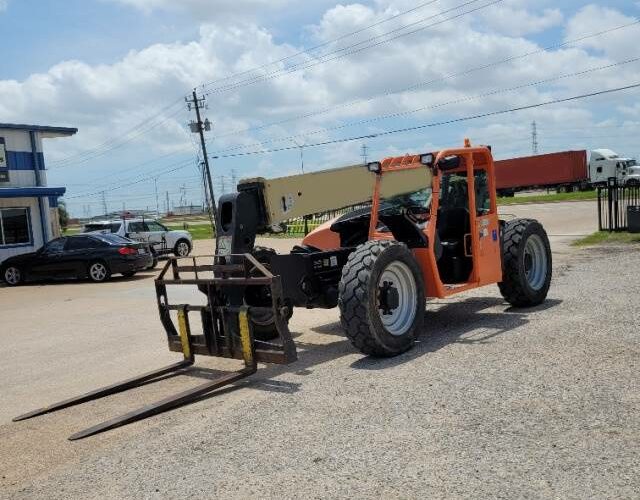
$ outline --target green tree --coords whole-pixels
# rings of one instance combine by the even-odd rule
[[[68,225],[69,217],[68,211],[67,211],[65,202],[61,199],[58,204],[58,209],[59,219],[60,225],[63,231],[66,231]]]

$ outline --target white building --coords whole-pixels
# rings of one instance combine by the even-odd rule
[[[43,139],[72,136],[78,131],[74,128],[8,124],[0,123],[0,262],[11,256],[35,251],[51,239],[59,235],[59,227],[57,211],[58,200],[67,190],[63,187],[48,187],[42,144]]]

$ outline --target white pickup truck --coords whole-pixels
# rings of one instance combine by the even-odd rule
[[[157,221],[152,219],[126,219],[122,220],[101,221],[88,223],[84,226],[83,232],[88,233],[92,232],[113,233],[136,241],[149,243],[151,249],[155,256],[173,254],[178,257],[185,257],[191,252],[193,245],[191,234],[187,231],[181,230],[171,230]]]

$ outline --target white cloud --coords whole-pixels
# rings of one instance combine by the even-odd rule
[[[107,0],[136,8],[148,14],[156,10],[179,12],[187,12],[193,15],[198,20],[212,20],[230,17],[241,18],[246,16],[253,18],[263,11],[281,8],[294,0],[219,0],[215,1],[207,0],[182,0],[178,3],[174,0]]]
[[[0,12],[4,11],[6,10],[8,6],[9,0],[0,0]]]
[[[634,22],[636,18],[627,16],[616,10],[592,4],[584,7],[566,24],[566,38],[570,39],[579,37],[586,33],[601,31]],[[638,29],[634,27],[635,35],[632,39],[629,35],[630,30],[622,30],[600,37],[593,38],[580,42],[579,47],[598,51],[609,57],[618,58],[630,57],[633,47],[637,45],[638,35]]]
[[[561,11],[556,8],[548,8],[542,9],[539,13],[528,10],[540,2],[532,2],[529,0],[507,0],[486,12],[482,12],[481,17],[483,25],[496,32],[512,36],[522,36],[537,33],[562,24],[564,17]]]

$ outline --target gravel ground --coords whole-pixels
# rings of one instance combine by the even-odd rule
[[[494,286],[427,304],[425,332],[411,352],[389,360],[374,360],[356,353],[341,332],[336,311],[297,311],[290,326],[299,347],[299,361],[287,367],[269,366],[235,388],[186,407],[79,442],[66,442],[68,434],[200,382],[220,360],[199,360],[204,370],[22,423],[9,423],[9,417],[32,408],[34,404],[57,400],[174,360],[176,356],[164,351],[147,279],[115,281],[106,287],[87,284],[35,286],[16,290],[0,289],[0,302],[7,317],[0,334],[5,344],[0,358],[3,404],[0,408],[0,498],[189,498],[637,498],[640,494],[640,389],[638,381],[638,305],[640,254],[635,247],[575,250],[564,247],[556,259],[554,280],[547,303],[530,311],[510,309]],[[25,327],[24,318],[28,304],[38,308]]]

